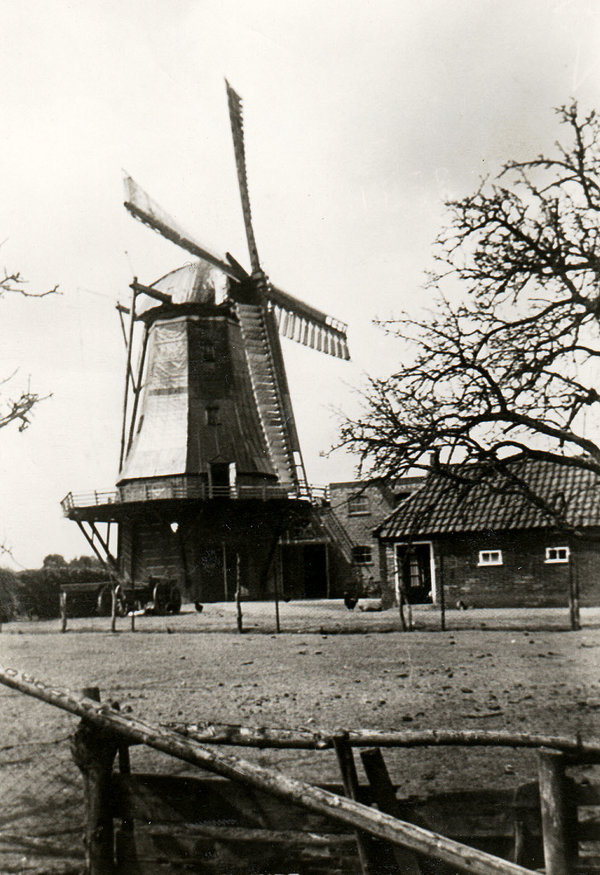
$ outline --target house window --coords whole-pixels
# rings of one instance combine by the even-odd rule
[[[569,547],[563,546],[561,547],[547,547],[545,550],[545,563],[569,563],[570,552]]]
[[[478,566],[498,566],[503,565],[502,550],[484,550],[479,552]]]
[[[208,406],[205,411],[206,413],[206,424],[210,426],[216,426],[220,424],[219,410],[219,406]]]
[[[373,563],[372,554],[372,548],[367,545],[362,545],[360,546],[356,546],[352,548],[352,552],[353,562],[358,565],[368,565]]]
[[[369,499],[367,495],[363,493],[351,496],[348,500],[348,515],[354,516],[355,515],[366,515],[370,514]]]

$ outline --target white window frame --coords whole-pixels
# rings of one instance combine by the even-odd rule
[[[347,510],[348,516],[366,516],[371,514],[370,501],[369,496],[365,494],[359,494],[355,495],[351,495],[347,500]],[[359,503],[364,502],[362,509],[359,504],[359,509],[352,509],[352,505],[353,501]]]
[[[568,564],[570,560],[570,548],[567,546],[554,546],[545,548],[545,564]],[[550,554],[553,552],[556,553],[562,552],[562,555],[557,555],[551,558]]]
[[[503,566],[503,559],[502,550],[495,549],[481,550],[480,549],[478,557],[478,567]]]
[[[355,545],[353,548],[353,564],[360,566],[374,565],[373,549],[372,545]],[[369,556],[368,560],[363,561],[359,560],[355,557],[354,551],[359,549],[364,551],[369,550]]]

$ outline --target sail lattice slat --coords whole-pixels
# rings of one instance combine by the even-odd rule
[[[267,295],[273,307],[273,312],[280,332],[283,336],[308,347],[340,359],[349,360],[347,333],[347,326],[343,323],[275,288],[270,286]]]
[[[264,319],[262,306],[235,304],[244,342],[245,352],[258,411],[272,461],[277,471],[280,482],[290,484],[296,484],[297,476],[292,443],[287,427],[287,422],[279,390]]]

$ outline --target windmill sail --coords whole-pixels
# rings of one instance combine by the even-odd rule
[[[244,278],[243,273],[234,265],[225,260],[218,257],[200,245],[139,186],[131,176],[125,176],[124,181],[126,192],[125,207],[134,217],[193,255],[217,267],[230,277],[239,280]]]
[[[347,326],[342,322],[303,302],[269,283],[266,287],[266,296],[272,305],[276,322],[282,335],[297,342],[341,359],[348,360]],[[183,249],[223,271],[227,276],[240,282],[247,282],[248,275],[237,261],[231,257],[226,260],[220,258],[201,245],[193,238],[155,201],[129,176],[125,176],[126,195],[125,206],[134,217]],[[247,216],[250,217],[249,202]]]
[[[245,151],[243,128],[242,101],[238,94],[234,91],[226,80],[226,85],[228,100],[230,120],[240,195],[250,259],[253,273],[261,270],[255,237],[253,228],[247,178]]]
[[[273,286],[269,286],[267,297],[272,304],[279,330],[282,335],[319,351],[345,360],[349,360],[346,324],[301,301]]]

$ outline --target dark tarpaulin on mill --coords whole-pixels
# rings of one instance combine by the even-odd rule
[[[251,266],[250,274],[229,254],[222,259],[205,250],[160,209],[130,177],[126,178],[126,207],[133,216],[197,258],[147,286],[134,279],[130,307],[118,306],[127,352],[119,475],[115,492],[65,496],[62,503],[65,514],[76,521],[95,553],[109,565],[130,606],[150,592],[162,593],[163,607],[177,609],[183,595],[196,602],[230,600],[238,587],[247,598],[324,596],[343,595],[330,583],[329,552],[337,536],[323,490],[315,490],[307,484],[278,333],[331,356],[348,359],[346,325],[271,285],[260,264],[252,224],[246,172],[241,100],[227,83],[227,91],[237,173]]]

